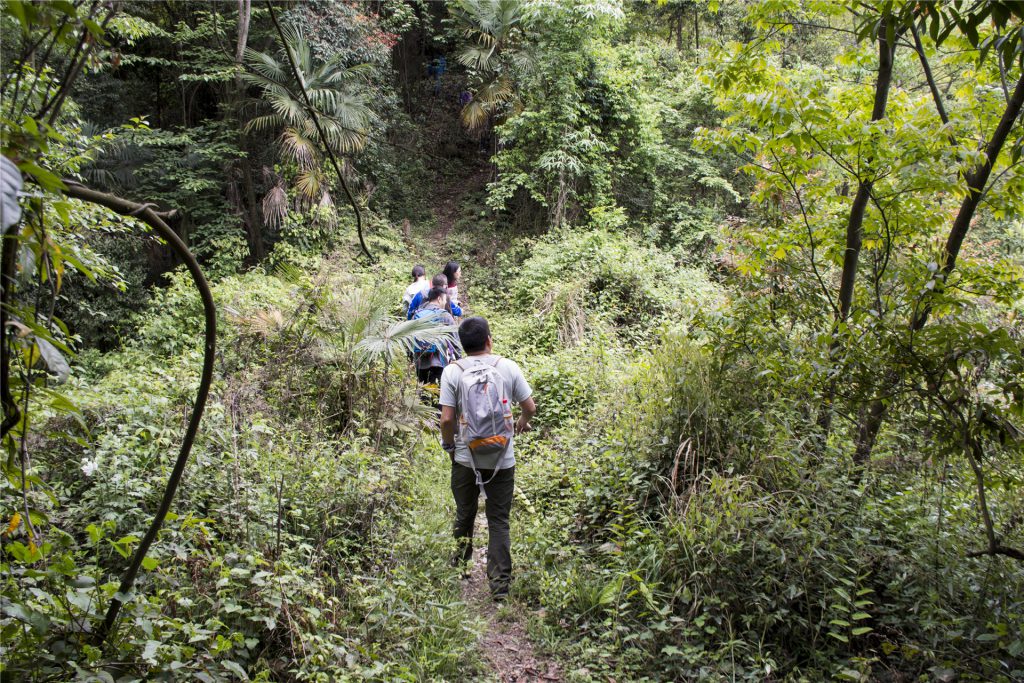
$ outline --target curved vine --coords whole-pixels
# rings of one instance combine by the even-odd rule
[[[201,378],[192,412],[180,450],[159,507],[150,526],[135,552],[121,581],[119,590],[112,600],[100,629],[95,633],[96,644],[104,642],[115,625],[123,600],[120,596],[127,596],[132,588],[145,556],[156,537],[168,512],[184,472],[199,426],[212,382],[216,339],[216,311],[210,287],[197,261],[180,237],[163,220],[173,214],[159,214],[152,204],[139,204],[114,195],[94,190],[74,181],[65,179],[63,191],[67,196],[106,207],[119,214],[137,217],[149,225],[172,249],[184,262],[202,298],[205,321],[204,357]]]

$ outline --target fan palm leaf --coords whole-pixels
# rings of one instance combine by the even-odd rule
[[[306,206],[310,205],[315,198],[323,192],[323,177],[316,166],[299,173],[295,179],[294,186],[299,195],[301,203]]]
[[[287,159],[296,163],[300,169],[307,171],[317,165],[319,157],[314,140],[295,127],[286,127],[279,138],[279,144],[284,155]]]
[[[490,71],[492,67],[495,51],[494,47],[488,47],[480,45],[474,45],[464,49],[458,54],[457,59],[463,65],[478,71]]]
[[[460,116],[461,120],[468,130],[475,131],[485,127],[489,118],[490,112],[483,102],[477,100],[473,100],[464,107]]]
[[[497,104],[511,100],[515,94],[512,82],[508,78],[502,77],[497,77],[481,85],[477,92],[477,98],[488,104]]]
[[[324,145],[331,153],[348,154],[358,152],[365,147],[373,117],[365,84],[372,67],[365,65],[346,67],[340,56],[326,61],[317,59],[309,43],[298,29],[290,26],[284,29],[283,48],[287,56],[269,54],[247,49],[244,54],[247,67],[242,79],[260,90],[266,110],[246,123],[245,130],[265,132],[279,129],[278,146],[282,158],[296,164],[300,170],[294,183],[300,206],[310,207],[317,202],[331,201],[320,169]],[[280,226],[286,214],[287,202],[283,188],[275,187],[264,199],[264,214],[270,227]]]
[[[262,201],[262,212],[264,221],[269,228],[273,229],[278,229],[282,224],[287,214],[288,199],[284,188],[281,184],[277,184],[264,197]]]
[[[333,137],[326,142],[335,150],[343,152],[357,151],[363,148],[371,115],[368,95],[360,89],[359,81],[369,75],[372,66],[364,64],[346,68],[339,58],[317,63],[308,42],[300,32],[288,26],[285,35],[285,47],[295,64],[298,79],[282,61],[274,56],[249,49],[245,51],[245,58],[250,70],[243,74],[245,81],[259,88],[273,113],[255,118],[247,124],[246,130],[267,130],[276,125],[301,130],[304,137],[312,141],[316,136],[311,114],[300,95],[300,85],[305,88],[314,112],[318,117],[332,119]],[[351,129],[343,135],[341,129]]]
[[[380,360],[390,363],[397,358],[415,351],[419,343],[445,345],[450,342],[455,344],[457,326],[440,326],[435,320],[421,318],[419,319],[394,321],[382,329],[376,330],[362,338],[355,347],[355,353],[365,364]]]

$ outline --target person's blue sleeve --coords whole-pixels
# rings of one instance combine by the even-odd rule
[[[423,297],[422,293],[417,293],[410,303],[406,314],[407,320],[411,320],[416,311],[420,306],[423,300]]]
[[[462,309],[457,304],[453,303],[450,306],[452,315],[455,317],[462,317]]]

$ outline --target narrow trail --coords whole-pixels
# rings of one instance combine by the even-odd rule
[[[462,580],[461,591],[463,600],[481,621],[477,646],[480,657],[487,666],[479,675],[465,676],[460,680],[495,681],[502,683],[554,683],[566,681],[560,665],[539,653],[527,632],[525,607],[513,597],[503,604],[495,603],[490,595],[486,574],[487,527],[482,500],[474,529],[474,552],[469,577]],[[441,257],[459,259],[471,280],[480,270],[477,258],[483,253],[494,255],[496,245],[479,242],[467,227],[475,218],[466,206],[484,191],[493,170],[486,160],[471,153],[465,153],[460,163],[436,169],[434,193],[431,209],[436,220],[434,229],[420,231],[417,242],[422,249],[421,255],[429,261],[441,263]],[[454,104],[456,91],[448,92],[439,102],[431,133],[441,146],[466,145],[458,120],[458,107]],[[441,506],[447,514],[454,514],[450,491],[446,491],[426,503],[436,513]],[[513,563],[517,539],[516,510],[514,503],[512,523]],[[464,281],[460,297],[470,308],[468,283]],[[472,249],[471,253],[455,252],[468,247]]]
[[[464,199],[482,190],[489,177],[490,169],[484,164],[473,169],[471,173],[452,176],[444,176],[439,183],[437,201],[432,208],[437,221],[437,230],[434,237],[438,244],[445,245],[448,235],[455,226],[461,210],[461,205]]]
[[[565,680],[558,664],[542,656],[538,655],[527,633],[521,607],[512,600],[501,605],[495,603],[490,596],[486,575],[486,548],[487,528],[484,514],[481,510],[477,517],[474,534],[475,545],[470,576],[463,584],[463,599],[486,619],[486,626],[478,643],[483,659],[491,666],[496,681],[503,683],[531,683],[560,682]]]

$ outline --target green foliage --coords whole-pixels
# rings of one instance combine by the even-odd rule
[[[517,268],[517,276],[507,284],[508,295],[521,312],[525,329],[519,333],[524,347],[537,352],[549,352],[582,343],[585,339],[606,337],[630,345],[648,341],[659,325],[670,320],[679,320],[685,305],[708,302],[714,298],[714,289],[701,270],[679,266],[671,257],[656,249],[639,245],[630,237],[601,230],[580,233],[561,231],[530,245],[531,257]]]
[[[579,482],[580,495],[573,535],[559,550],[539,543],[531,556],[547,618],[534,626],[539,638],[569,621],[576,636],[571,644],[555,639],[553,645],[584,665],[593,677],[670,677],[763,679],[776,673],[811,680],[834,676],[869,680],[892,670],[916,675],[951,664],[982,679],[1011,680],[1021,670],[1019,631],[1011,625],[1020,613],[1020,575],[1011,560],[1001,560],[984,571],[963,556],[959,538],[978,534],[971,512],[954,501],[970,499],[972,483],[969,473],[954,476],[945,462],[891,468],[858,485],[841,466],[810,467],[806,448],[785,422],[799,406],[799,394],[779,394],[774,380],[741,364],[718,364],[714,351],[682,337],[669,338],[619,391],[599,394],[614,405],[596,407],[592,424],[603,430],[591,440],[558,447],[559,454],[535,465],[550,478]],[[981,614],[974,609],[980,580],[995,612]],[[554,511],[551,526],[538,533],[559,537],[564,518]],[[995,508],[1013,510],[1012,493],[1003,491]],[[569,471],[563,476],[545,471],[559,459]],[[935,529],[936,512],[944,521]]]
[[[135,675],[231,680],[240,675],[343,679],[413,680],[450,675],[471,660],[464,614],[456,596],[422,590],[424,582],[448,583],[452,572],[445,559],[452,548],[442,518],[421,532],[434,541],[425,547],[415,527],[397,541],[416,559],[432,547],[433,569],[427,572],[419,560],[396,564],[392,533],[404,518],[403,504],[418,495],[409,480],[408,450],[417,447],[419,427],[402,419],[420,419],[419,399],[397,364],[413,338],[450,333],[422,329],[423,322],[392,322],[382,299],[364,291],[332,297],[333,288],[289,271],[287,280],[255,273],[224,279],[214,290],[219,310],[225,312],[217,383],[191,463],[167,524],[126,607],[113,649],[105,653],[90,645],[86,625],[100,618],[117,586],[116,577],[150,520],[180,436],[180,411],[192,398],[200,353],[201,306],[182,273],[158,296],[140,322],[138,341],[116,355],[85,354],[74,383],[79,421],[62,418],[47,431],[27,473],[33,485],[27,496],[34,532],[18,520],[3,535],[5,672],[23,677],[99,675],[113,658],[130,664]],[[341,428],[331,427],[337,401],[347,402],[353,415]],[[285,389],[307,384],[318,387],[313,393]],[[296,429],[295,414],[306,412],[302,424],[313,429]],[[5,525],[16,509],[4,507]],[[351,583],[350,575],[371,577]]]
[[[639,3],[464,2],[440,21],[441,7],[389,1],[367,5],[303,2],[286,11],[291,47],[339,152],[360,153],[345,164],[378,264],[357,260],[350,212],[337,210],[319,145],[263,8],[254,8],[246,78],[232,59],[239,23],[235,5],[123,3],[105,31],[85,4],[8,2],[2,7],[2,146],[30,182],[17,239],[7,349],[21,417],[6,440],[0,509],[3,673],[17,680],[477,680],[490,674],[478,642],[486,621],[452,568],[446,457],[433,445],[435,411],[425,405],[405,359],[414,339],[450,339],[453,331],[393,317],[412,261],[461,260],[468,308],[490,319],[497,351],[522,364],[539,407],[535,432],[517,438],[513,612],[530,605],[531,635],[576,680],[1015,680],[1024,677],[1024,583],[1013,550],[1024,546],[1020,490],[1022,426],[1020,121],[1013,123],[954,269],[945,270],[950,224],[1020,71],[1020,11],[1013,3],[860,3],[856,9],[825,2]],[[91,184],[180,212],[174,225],[213,276],[220,328],[214,389],[178,498],[105,649],[92,636],[158,503],[198,380],[202,318],[199,298],[153,238],[124,239],[138,224],[59,197],[60,177],[77,174]],[[860,186],[870,186],[849,315],[837,316],[836,288],[847,257],[850,208]],[[426,104],[416,101],[421,49],[449,54],[445,88]],[[899,41],[885,117],[872,117],[879,37]],[[889,413],[869,459],[852,461],[865,410],[880,403]],[[480,145],[496,149],[490,168],[464,163],[478,152],[455,147],[459,110]],[[922,73],[922,55],[937,75],[950,122],[942,123]],[[71,92],[61,89],[80,45],[96,47]],[[450,97],[457,87],[474,93],[467,109]],[[819,425],[823,414],[836,416],[826,439]]]

